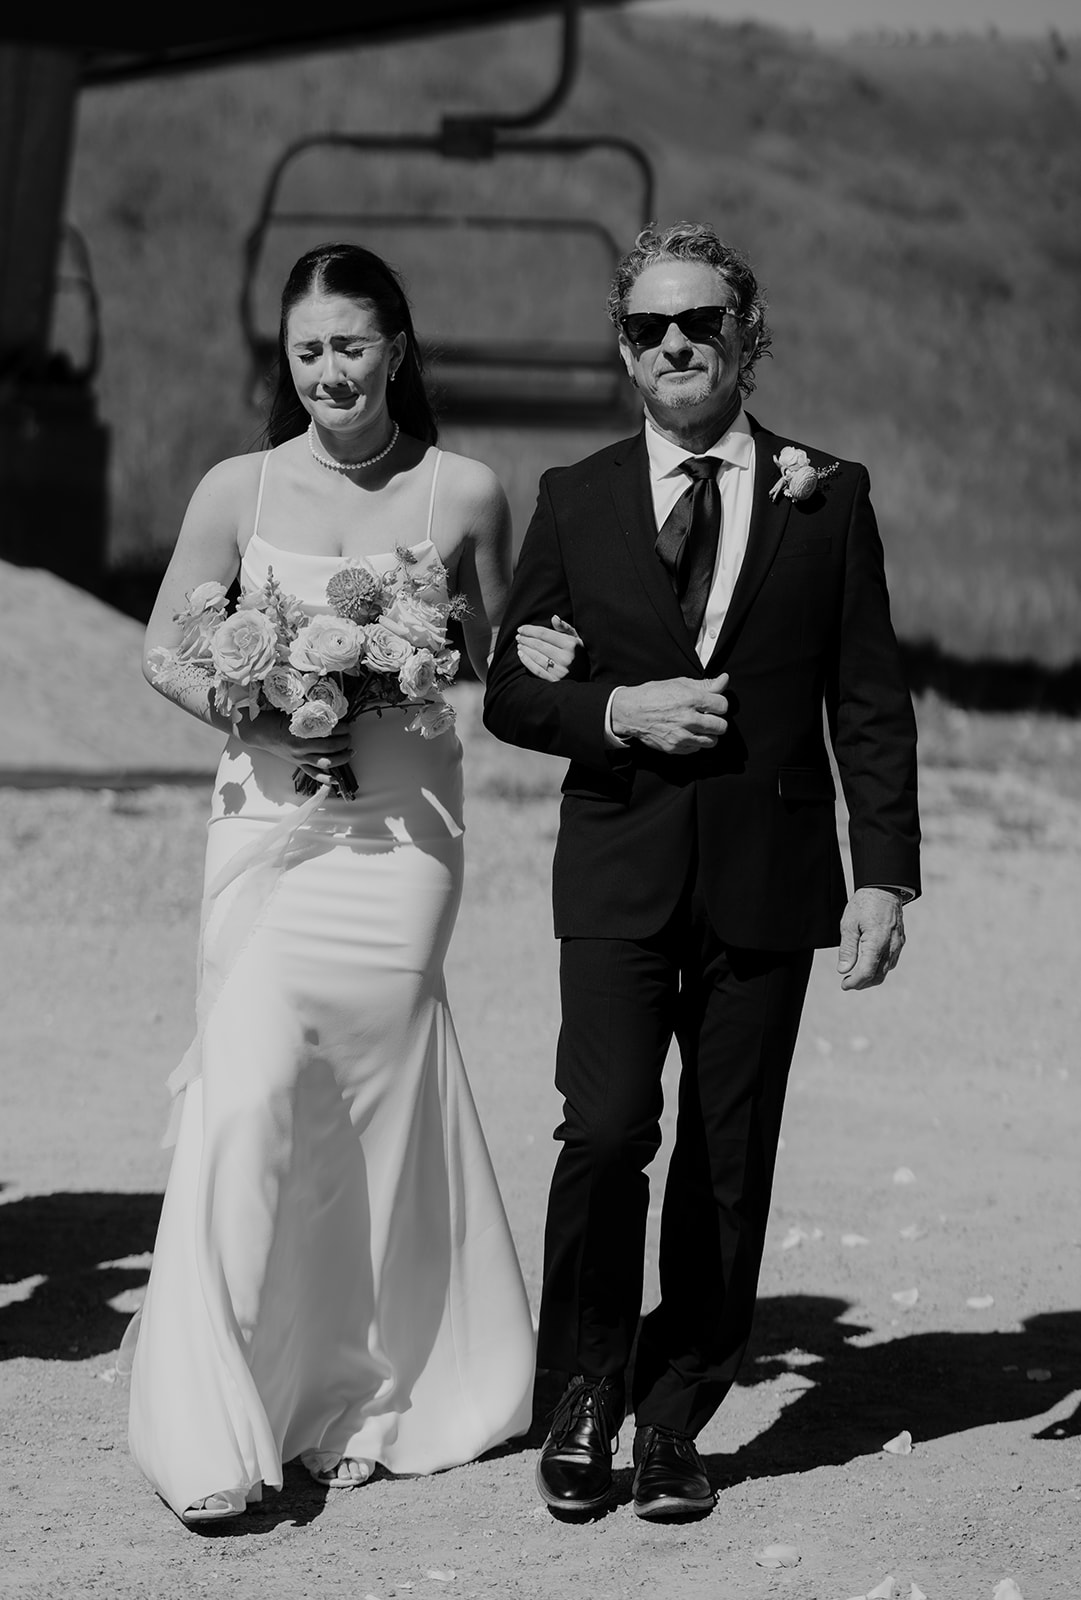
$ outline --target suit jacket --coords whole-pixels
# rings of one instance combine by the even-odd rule
[[[836,945],[846,894],[835,820],[835,793],[825,741],[823,708],[848,809],[854,884],[919,885],[914,717],[889,612],[881,546],[863,466],[845,461],[806,501],[768,498],[778,474],[773,458],[787,442],[750,421],[757,444],[753,508],[745,557],[713,655],[703,667],[654,546],[656,531],[643,435],[611,445],[577,464],[544,473],[488,678],[484,717],[489,730],[509,742],[568,758],[553,876],[557,936],[644,938],[659,930],[671,915],[696,855],[715,931],[727,944],[768,950]],[[609,748],[603,731],[611,689],[680,676],[702,679],[727,671],[728,729],[711,751],[664,756],[633,740],[626,751]],[[573,623],[584,641],[570,676],[555,685],[531,676],[516,657],[515,632],[524,621],[547,621],[555,611]],[[832,458],[805,446],[813,466],[824,467]]]

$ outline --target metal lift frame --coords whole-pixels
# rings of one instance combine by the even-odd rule
[[[584,156],[599,151],[612,151],[628,160],[640,190],[639,226],[645,226],[653,216],[655,178],[648,154],[632,140],[614,136],[523,136],[523,132],[547,120],[566,98],[576,76],[578,61],[578,5],[564,4],[560,69],[553,88],[536,106],[521,113],[445,117],[439,131],[428,134],[331,133],[304,137],[290,144],[272,167],[255,222],[245,241],[240,317],[257,378],[263,378],[274,358],[255,322],[254,288],[268,233],[273,226],[327,222],[439,229],[465,227],[490,230],[577,233],[601,241],[614,267],[623,247],[600,221],[580,217],[526,217],[504,214],[422,214],[399,212],[276,211],[276,204],[285,174],[293,162],[313,149],[344,149],[364,153],[426,154],[459,161],[485,161],[508,155],[531,158]],[[427,353],[438,407],[445,420],[521,425],[621,426],[634,414],[612,345],[529,340],[512,341],[433,341]],[[564,375],[568,381],[553,393],[552,385],[484,392],[484,374],[514,372]]]

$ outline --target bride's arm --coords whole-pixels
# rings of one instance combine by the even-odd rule
[[[484,464],[461,457],[455,459],[457,501],[465,529],[458,548],[454,581],[456,591],[463,596],[469,607],[461,622],[468,658],[479,681],[484,683],[496,635],[507,602],[511,577],[511,518],[506,496],[496,476]]]
[[[250,525],[261,458],[257,455],[229,459],[209,471],[197,488],[187,509],[173,554],[159,590],[146,631],[143,660],[143,673],[156,691],[193,716],[224,733],[235,732],[243,742],[294,762],[313,778],[349,760],[350,738],[345,728],[320,739],[301,739],[289,732],[286,714],[267,708],[253,719],[243,712],[237,723],[217,710],[212,701],[213,673],[205,666],[193,661],[175,661],[163,667],[156,650],[173,651],[181,644],[184,630],[175,617],[186,605],[188,595],[201,584],[215,581],[228,589],[239,571],[238,528]]]
[[[185,606],[188,595],[201,584],[217,581],[227,589],[236,578],[239,567],[238,532],[241,506],[251,497],[244,492],[257,476],[259,457],[230,458],[211,469],[198,485],[187,508],[172,556],[158,592],[146,630],[143,658],[143,674],[156,691],[200,720],[224,732],[231,731],[232,721],[216,710],[211,702],[212,674],[195,662],[179,662],[163,670],[156,652],[176,650],[184,634],[175,617]]]
[[[478,462],[459,460],[458,467],[466,469],[462,486],[467,489],[472,520],[459,548],[455,585],[470,605],[463,622],[463,631],[470,660],[479,681],[484,682],[509,593],[511,577],[511,519],[506,497],[496,477]],[[573,626],[554,616],[550,625],[532,624],[519,629],[517,653],[531,675],[556,682],[571,672],[575,651],[583,645]]]

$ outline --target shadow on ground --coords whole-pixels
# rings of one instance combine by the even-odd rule
[[[739,1381],[746,1388],[797,1370],[809,1383],[767,1430],[734,1452],[708,1457],[711,1474],[719,1487],[761,1476],[776,1477],[873,1453],[904,1428],[921,1443],[988,1425],[1040,1417],[1081,1386],[1081,1310],[1039,1314],[1014,1332],[920,1332],[864,1347],[859,1341],[868,1330],[851,1320],[849,1303],[833,1297],[786,1295],[760,1300],[754,1334]],[[160,1194],[77,1192],[28,1197],[0,1204],[0,1284],[21,1285],[24,1296],[0,1307],[0,1359],[81,1360],[115,1351],[130,1316],[108,1303],[121,1293],[146,1284],[146,1263],[127,1260],[152,1250],[161,1204]],[[326,1493],[297,1471],[256,1521],[262,1530],[284,1520],[305,1521],[317,1515]],[[562,1374],[540,1373],[531,1432],[490,1453],[490,1458],[540,1447],[562,1386]],[[1081,1435],[1080,1406],[1071,1416],[1043,1427],[1034,1437],[1051,1442]],[[1039,1382],[1029,1372],[1051,1373]]]
[[[216,1522],[189,1524],[189,1531],[202,1538],[217,1540],[239,1538],[247,1539],[265,1537],[281,1526],[303,1527],[315,1521],[324,1509],[328,1497],[336,1492],[316,1483],[307,1471],[297,1463],[291,1462],[283,1467],[283,1485],[281,1491],[266,1494],[263,1500],[250,1506],[243,1516]]]
[[[917,1444],[985,1426],[1040,1417],[1081,1386],[1081,1310],[1036,1314],[1018,1332],[921,1332],[865,1347],[853,1342],[869,1331],[848,1319],[849,1304],[834,1298],[789,1294],[759,1301],[755,1330],[739,1382],[745,1388],[796,1370],[810,1382],[768,1429],[731,1454],[716,1454],[707,1459],[714,1482],[723,1488],[748,1478],[775,1477],[824,1465],[842,1465],[860,1455],[878,1452],[884,1443],[906,1428]],[[1069,1419],[1048,1426],[1033,1436],[1051,1441],[1078,1436],[1081,1407]],[[1030,1379],[1028,1372],[1051,1373],[1041,1381]],[[795,1362],[786,1358],[792,1351],[802,1352]]]
[[[759,1300],[753,1337],[737,1384],[745,1389],[797,1371],[809,1384],[770,1427],[736,1451],[705,1456],[713,1485],[723,1489],[750,1478],[779,1476],[847,1462],[880,1451],[884,1443],[906,1428],[918,1444],[998,1423],[1041,1417],[1081,1386],[1081,1310],[1034,1315],[1016,1332],[922,1332],[865,1347],[856,1342],[871,1330],[850,1319],[850,1303],[833,1297],[786,1295]],[[533,1424],[528,1434],[490,1453],[491,1457],[540,1448],[568,1375],[544,1369],[537,1374]],[[1081,1436],[1081,1403],[1071,1415],[1032,1434],[1037,1440],[1060,1441]],[[616,1472],[614,1505],[631,1500],[631,1470]],[[1051,1374],[1035,1381],[1028,1372]]]
[[[145,1285],[148,1270],[144,1264],[119,1265],[126,1260],[152,1251],[162,1200],[161,1194],[66,1192],[21,1198],[0,1204],[0,1285],[23,1285],[26,1296],[5,1304],[0,1286],[0,1360],[24,1356],[46,1360],[81,1360],[116,1350],[131,1314],[108,1304],[122,1292]]]

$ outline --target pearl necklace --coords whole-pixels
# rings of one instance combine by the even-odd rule
[[[316,444],[317,436],[314,420],[310,424],[306,434],[312,456],[317,463],[328,470],[344,473],[360,470],[373,465],[386,457],[393,449],[398,439],[400,430],[398,424],[394,423],[392,435],[387,445],[380,451],[366,458],[350,461],[337,461],[322,453]]]

